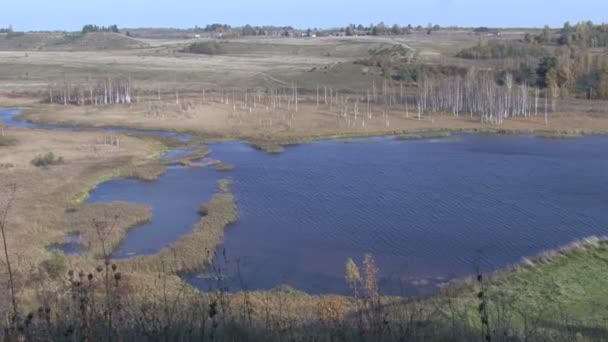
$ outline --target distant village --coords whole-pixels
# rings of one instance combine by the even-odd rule
[[[324,37],[368,36],[408,35],[417,32],[431,34],[442,29],[439,25],[434,25],[430,24],[426,27],[420,26],[415,27],[411,25],[403,26],[396,25],[388,26],[383,23],[378,23],[380,24],[367,26],[361,25],[353,25],[328,29],[308,28],[310,29],[296,29],[292,27],[258,26],[245,25],[241,27],[231,27],[230,25],[216,24],[208,25],[203,28],[196,26],[193,30],[192,35],[188,38],[225,38],[241,36],[295,37],[311,38]],[[500,35],[500,30],[481,27],[473,30],[474,33],[480,35],[491,35],[496,36]]]

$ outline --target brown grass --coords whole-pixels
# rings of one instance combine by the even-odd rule
[[[12,146],[17,144],[17,140],[15,138],[6,136],[0,136],[0,148]]]
[[[109,255],[119,246],[129,229],[147,222],[151,219],[152,215],[151,209],[145,206],[131,204],[119,202],[107,204],[102,203],[82,205],[83,206],[67,211],[65,219],[67,228],[73,233],[78,233],[80,237],[80,243],[84,249],[84,254],[89,255],[95,258],[103,258]]]
[[[17,139],[18,144],[0,149],[0,164],[11,166],[6,168],[0,168],[0,188],[5,189],[11,184],[17,184],[17,195],[8,220],[7,232],[11,254],[15,262],[15,269],[24,272],[47,258],[49,254],[45,247],[50,243],[61,243],[73,228],[65,225],[64,216],[66,210],[85,200],[90,189],[100,182],[118,176],[136,173],[140,166],[145,166],[165,148],[160,144],[125,136],[121,138],[121,148],[99,144],[100,133],[87,132],[64,132],[8,128],[6,134]],[[51,151],[64,157],[65,162],[47,169],[37,168],[29,163],[37,155]],[[7,193],[3,191],[0,195],[0,202]]]

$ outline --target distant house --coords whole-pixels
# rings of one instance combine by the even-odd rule
[[[314,33],[310,30],[303,32],[300,33],[301,38],[302,37],[316,38],[317,37],[316,33]]]

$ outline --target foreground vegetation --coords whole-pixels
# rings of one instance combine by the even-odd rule
[[[602,276],[608,257],[608,248],[605,242],[593,238],[574,246],[546,255],[535,261],[526,260],[522,265],[499,274],[490,275],[478,274],[475,279],[446,288],[440,295],[422,299],[411,299],[381,296],[378,292],[378,271],[371,256],[367,255],[360,266],[350,260],[346,263],[345,282],[352,289],[352,296],[312,296],[290,289],[281,289],[269,292],[246,292],[228,293],[222,286],[221,270],[215,270],[216,288],[206,293],[198,292],[185,283],[175,282],[162,272],[139,285],[141,279],[108,260],[99,260],[98,266],[85,270],[68,269],[61,273],[59,284],[51,282],[43,272],[36,274],[47,288],[37,293],[36,305],[24,306],[17,300],[11,304],[10,295],[4,296],[6,313],[4,337],[8,339],[47,339],[210,340],[306,341],[310,340],[399,341],[451,340],[456,341],[531,340],[563,341],[582,340],[600,340],[606,335],[606,278]]]

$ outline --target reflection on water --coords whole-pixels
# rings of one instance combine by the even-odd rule
[[[50,245],[48,249],[52,251],[59,251],[67,255],[76,255],[81,253],[82,247],[80,243],[80,235],[77,233],[71,233],[66,236],[66,241],[63,243]]]

